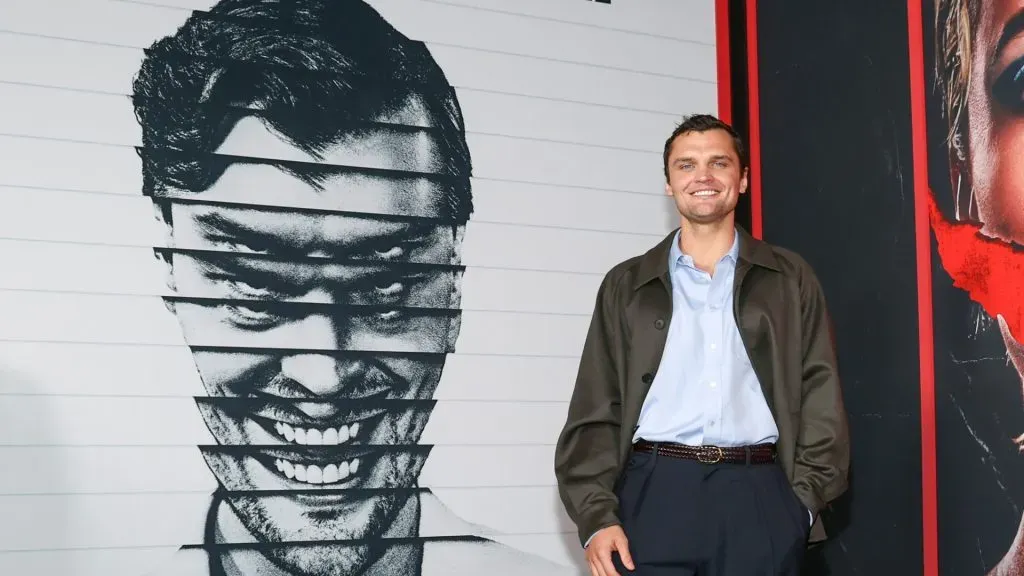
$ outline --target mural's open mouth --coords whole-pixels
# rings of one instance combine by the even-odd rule
[[[259,455],[254,455],[255,459],[269,471],[276,474],[286,486],[286,490],[293,489],[297,491],[344,489],[358,488],[363,484],[368,473],[377,459],[372,448],[365,448],[357,450],[350,448],[344,449],[340,448],[330,449],[321,446],[316,448],[311,447],[293,450],[285,449],[271,449],[261,450]],[[314,492],[310,496],[318,498],[323,496]]]
[[[289,479],[297,482],[315,485],[324,484],[340,484],[356,476],[359,470],[360,458],[353,458],[336,464],[332,463],[322,466],[311,464],[306,465],[283,459],[275,459],[274,463],[277,471]]]

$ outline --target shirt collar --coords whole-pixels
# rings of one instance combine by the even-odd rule
[[[693,261],[692,257],[683,253],[679,246],[679,239],[681,231],[677,229],[672,241],[669,254],[670,269],[674,263],[693,266]],[[738,230],[734,232],[734,240],[728,252],[718,261],[721,262],[727,259],[732,261],[733,265],[737,262],[739,254],[739,246],[740,242]]]

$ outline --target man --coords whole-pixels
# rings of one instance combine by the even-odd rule
[[[346,576],[360,574],[552,574],[568,569],[484,539],[484,529],[457,518],[416,481],[430,447],[418,443],[430,413],[447,352],[452,352],[460,327],[461,241],[471,211],[470,162],[461,113],[453,89],[424,46],[402,36],[365,3],[354,0],[223,0],[206,13],[194,13],[177,32],[150,47],[135,81],[133,98],[142,133],[143,186],[166,230],[166,247],[155,251],[166,269],[167,305],[179,321],[207,395],[196,402],[217,445],[200,448],[218,484],[202,534],[161,568],[161,574]]]
[[[555,469],[562,501],[577,526],[593,576],[616,576],[627,571],[641,576],[798,575],[807,540],[825,537],[816,516],[825,504],[846,490],[849,452],[847,429],[823,292],[810,266],[795,253],[755,240],[734,224],[734,212],[739,196],[747,191],[747,166],[741,140],[731,127],[710,115],[689,116],[666,141],[663,155],[667,189],[681,216],[681,226],[651,250],[614,266],[601,282],[564,428],[556,444]]]

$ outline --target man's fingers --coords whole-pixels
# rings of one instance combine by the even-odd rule
[[[591,559],[589,562],[590,569],[592,576],[605,576],[603,570],[598,563]]]
[[[608,547],[600,550],[598,556],[600,564],[604,571],[604,576],[621,576],[615,569],[612,559],[612,547]]]
[[[620,558],[625,568],[631,571],[635,570],[635,568],[628,547],[628,541],[623,538],[615,541],[614,546],[617,550],[620,556]]]

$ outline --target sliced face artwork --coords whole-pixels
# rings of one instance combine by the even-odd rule
[[[197,399],[200,411],[218,445],[202,449],[237,518],[257,539],[270,542],[340,541],[379,538],[393,525],[422,467],[426,450],[416,445],[429,415],[446,353],[453,348],[458,322],[457,228],[439,218],[440,187],[423,179],[341,173],[316,186],[278,168],[256,163],[231,166],[210,190],[196,195],[173,193],[156,201],[167,226],[170,248],[160,250],[174,295],[166,299],[179,321],[209,397]],[[416,172],[429,170],[435,158],[430,138],[414,138],[385,126],[351,138],[327,151],[327,156],[356,165],[363,150],[385,150],[373,157],[377,169]],[[351,574],[381,553],[370,545],[338,545],[311,550],[303,547],[274,547],[271,555],[280,566],[304,574]],[[249,146],[267,152],[287,145],[268,130],[241,123]],[[240,203],[243,194],[260,205]]]
[[[668,181],[666,185],[666,194],[673,197],[683,219],[694,224],[712,224],[727,218],[735,209],[740,195],[747,191],[747,178],[735,149],[731,136],[725,130],[715,129],[702,132],[687,132],[676,137],[672,144],[668,158]]]
[[[420,571],[420,472],[431,447],[419,444],[448,353],[453,351],[460,327],[461,244],[465,223],[454,206],[468,201],[468,160],[457,102],[423,46],[398,36],[378,14],[362,2],[328,3],[312,0],[287,3],[223,0],[207,13],[195,13],[175,37],[156,43],[136,82],[135,108],[143,128],[144,189],[165,232],[165,245],[154,249],[165,270],[166,307],[176,317],[206,394],[195,401],[215,444],[198,447],[218,484],[203,543],[216,573],[333,576]]]

